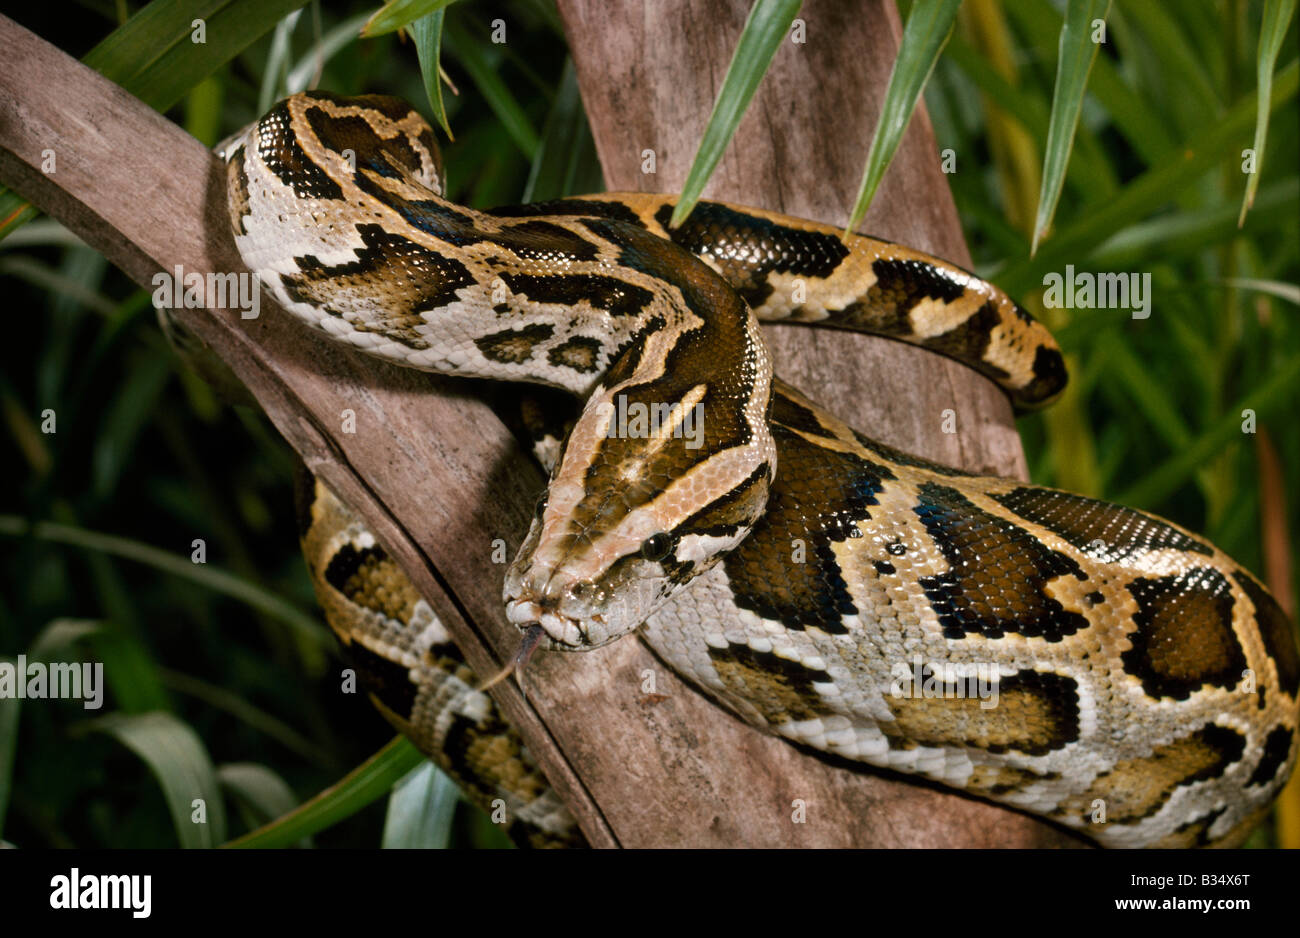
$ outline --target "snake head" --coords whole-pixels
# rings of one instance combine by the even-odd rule
[[[724,377],[702,383],[661,373],[655,381],[609,379],[593,393],[570,434],[527,537],[504,581],[508,618],[522,630],[540,623],[552,647],[575,649],[601,646],[636,629],[676,591],[709,568],[745,538],[763,513],[775,470],[775,448],[765,419],[771,379],[765,350],[759,345],[744,376],[732,376],[735,387],[727,388]],[[652,360],[657,351],[650,343],[642,360]],[[749,387],[748,395],[734,392]]]

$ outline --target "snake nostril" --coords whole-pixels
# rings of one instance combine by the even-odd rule
[[[570,586],[567,591],[570,597],[576,600],[582,600],[590,597],[594,590],[594,585],[590,580],[585,580],[574,583]]]

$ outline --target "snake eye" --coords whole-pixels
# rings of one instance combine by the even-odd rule
[[[547,506],[549,490],[543,492],[539,498],[535,508],[535,517],[539,522],[542,518]]]
[[[653,562],[663,560],[669,553],[672,546],[672,539],[668,534],[661,532],[646,539],[641,545],[640,552],[645,560]]]

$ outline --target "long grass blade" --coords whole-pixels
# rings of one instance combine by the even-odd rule
[[[244,602],[292,628],[296,633],[317,645],[332,648],[333,642],[326,630],[313,619],[277,595],[210,564],[194,564],[186,557],[129,539],[53,522],[38,522],[31,526],[24,518],[12,515],[0,515],[0,535],[28,536],[122,557],[142,563]]]
[[[218,767],[216,771],[217,778],[223,788],[238,801],[246,816],[250,814],[263,821],[279,817],[292,812],[298,804],[298,800],[284,778],[267,766],[256,763],[228,763]],[[310,846],[310,838],[303,838],[296,846]]]
[[[431,762],[426,761],[411,771],[395,786],[389,799],[381,846],[390,849],[445,849],[450,841],[452,821],[459,798],[459,792],[454,782]]]
[[[443,38],[447,41],[449,50],[469,75],[472,81],[513,141],[530,161],[535,157],[540,140],[522,105],[499,75],[495,64],[482,44],[452,20],[444,22]]]
[[[447,117],[442,92],[442,70],[440,60],[443,25],[445,10],[439,9],[410,23],[408,28],[414,43],[425,89],[435,120],[449,138],[454,140]]]
[[[542,202],[581,193],[596,192],[604,187],[593,139],[583,106],[572,58],[566,60],[558,89],[544,128],[541,144],[532,165],[522,198],[523,203]]]
[[[1232,153],[1249,127],[1255,108],[1254,99],[1248,98],[1238,103],[1198,140],[1186,144],[1184,152],[1130,182],[1110,203],[1097,209],[1065,229],[1060,229],[1037,256],[994,274],[998,283],[1013,296],[1026,294],[1037,286],[1041,287],[1043,274],[1047,271],[1058,269],[1067,262],[1077,263],[1099,245],[1124,228],[1158,209],[1177,196],[1190,183]],[[1272,90],[1272,107],[1276,108],[1295,97],[1300,83],[1300,61],[1294,61],[1278,72]]]
[[[226,839],[225,809],[214,767],[200,739],[191,727],[170,713],[154,712],[134,715],[113,714],[78,725],[78,732],[102,732],[110,735],[137,754],[148,766],[162,788],[180,844],[187,848],[206,848],[215,846]]]
[[[290,56],[292,52],[291,39],[302,11],[297,9],[284,17],[276,26],[272,39],[270,51],[264,66],[258,102],[258,113],[265,113],[274,102],[285,96]]]
[[[846,234],[856,228],[865,216],[876,191],[906,130],[919,98],[951,31],[960,0],[916,0],[905,26],[870,148],[856,200],[846,228]]]
[[[1095,23],[1104,23],[1110,7],[1110,0],[1069,0],[1065,20],[1060,33],[1056,79],[1042,174],[1042,178],[1031,246],[1031,254],[1035,253],[1040,240],[1051,224],[1061,192],[1081,112],[1089,74],[1100,47],[1094,40]]]
[[[1116,63],[1105,56],[1098,55],[1094,61],[1088,83],[1089,91],[1107,111],[1124,137],[1149,166],[1174,147],[1169,116],[1163,112],[1129,80],[1122,76]],[[1047,44],[1047,37],[1058,38],[1063,20],[1060,10],[1049,0],[1019,0],[1005,6],[1008,17],[1027,33],[1030,42]]]
[[[1267,136],[1270,112],[1269,104],[1276,60],[1296,7],[1296,0],[1266,0],[1261,28],[1257,60],[1257,109],[1253,146],[1253,171],[1247,174],[1246,190],[1238,219],[1238,228],[1243,225],[1247,214],[1254,202],[1260,179]]]
[[[1114,501],[1135,506],[1153,507],[1169,496],[1180,484],[1231,441],[1241,437],[1242,411],[1253,410],[1259,420],[1276,413],[1293,400],[1300,382],[1300,355],[1292,355],[1277,367],[1270,378],[1227,410],[1222,417],[1176,454],[1119,495]]]
[[[362,37],[373,38],[412,25],[421,19],[440,12],[456,0],[389,0],[368,19],[361,31]]]
[[[287,847],[304,837],[317,833],[349,817],[388,793],[397,782],[426,757],[403,737],[397,737],[381,750],[334,785],[326,789],[288,814],[265,826],[223,845],[230,848],[255,848],[270,849]]]
[[[751,8],[679,198],[670,220],[670,226],[677,226],[689,216],[732,138],[778,47],[786,35],[801,5],[801,0],[755,0]]]
[[[1300,306],[1300,285],[1281,281],[1250,278],[1228,278],[1221,282],[1228,286],[1264,293],[1286,301],[1294,305]]]
[[[365,19],[365,14],[361,14],[337,25],[321,37],[318,43],[294,65],[290,68],[285,84],[286,94],[298,93],[311,87],[318,72],[326,63],[356,39],[360,27]]]

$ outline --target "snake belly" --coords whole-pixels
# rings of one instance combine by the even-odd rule
[[[389,98],[349,99],[314,93],[287,99],[226,149],[232,227],[240,253],[285,308],[335,339],[426,371],[550,384],[591,401],[636,373],[672,377],[716,358],[731,384],[702,375],[684,383],[699,398],[727,386],[735,425],[764,442],[762,467],[746,478],[700,475],[694,515],[672,506],[697,542],[670,528],[652,554],[668,583],[638,633],[674,670],[750,723],[828,753],[929,778],[1073,827],[1106,846],[1228,846],[1240,843],[1263,815],[1295,765],[1300,667],[1293,627],[1258,580],[1205,540],[1151,515],[1077,495],[946,468],[873,442],[771,374],[751,319],[785,319],[891,336],[955,357],[997,381],[1021,410],[1042,405],[1065,383],[1059,350],[1046,331],[996,288],[951,265],[900,246],[761,211],[704,202],[680,229],[667,229],[673,198],[622,193],[479,213],[444,200],[432,131],[407,105]],[[339,505],[308,526],[307,555],[335,631],[387,674],[386,715],[435,755],[446,750],[433,712],[412,718],[433,670],[469,676],[397,568],[383,565],[384,597],[378,597],[355,557],[379,546]],[[564,504],[582,505],[582,483],[608,473],[610,444],[575,433],[543,448],[557,466],[546,521],[536,523],[529,540],[570,523]],[[600,513],[588,514],[581,532],[588,555],[614,550]],[[582,628],[550,632],[551,648],[578,648],[617,638]],[[655,508],[672,482],[627,475],[645,505]],[[526,803],[563,838],[565,819],[527,785]],[[484,697],[472,706],[496,735],[513,738]],[[700,531],[715,531],[726,548],[698,562]],[[506,744],[520,774],[540,778],[518,741]],[[384,608],[383,624],[357,610]],[[331,604],[329,592],[365,601]],[[653,458],[673,455],[661,440]],[[750,365],[726,370],[743,353]]]

